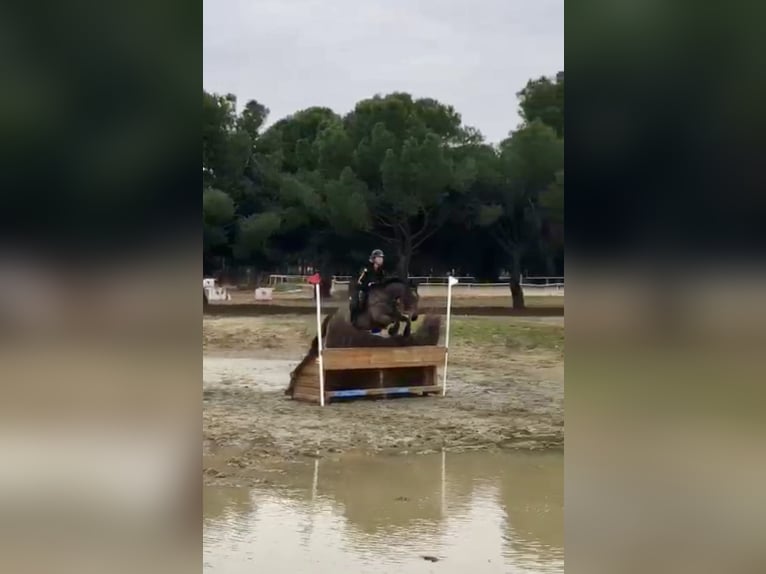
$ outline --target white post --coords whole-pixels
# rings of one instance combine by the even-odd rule
[[[450,326],[451,312],[452,286],[458,283],[458,279],[451,275],[448,279],[447,310],[447,321],[445,337],[445,359],[443,373],[443,385],[442,396],[446,395],[447,372],[448,364]]]
[[[324,374],[323,365],[323,345],[321,329],[321,305],[320,286],[318,282],[315,286],[316,306],[317,335],[318,347],[318,365],[320,389],[320,405],[325,406]]]

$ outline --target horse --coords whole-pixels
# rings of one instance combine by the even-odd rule
[[[409,337],[379,337],[358,329],[350,323],[346,310],[340,308],[325,318],[321,326],[321,335],[329,348],[378,347],[395,347],[437,345],[440,336],[441,320],[440,316],[426,316],[420,328]],[[290,374],[290,382],[284,393],[291,397],[298,376],[303,368],[318,357],[318,337],[314,336],[309,351],[303,359]]]
[[[304,366],[318,356],[318,337],[325,338],[328,334],[329,323],[335,323],[336,330],[342,330],[336,337],[336,346],[355,346],[351,343],[357,338],[359,331],[363,331],[380,346],[392,346],[418,344],[417,340],[410,338],[412,322],[418,319],[418,301],[417,284],[411,280],[406,282],[398,278],[392,277],[370,287],[365,308],[353,316],[340,309],[325,317],[320,326],[320,333],[313,338],[309,352],[291,374],[290,383],[285,393],[289,395],[292,391],[296,375]],[[369,331],[376,328],[381,329],[388,327],[389,339],[369,336]],[[358,296],[355,286],[349,285],[349,300],[353,304]],[[396,337],[402,321],[407,322],[402,337]],[[423,336],[431,336],[434,329],[432,325],[430,329],[423,330]],[[437,320],[435,330],[438,340],[439,324]]]
[[[351,322],[358,329],[367,331],[378,329],[388,328],[388,334],[394,336],[398,334],[402,320],[406,323],[403,335],[407,338],[411,332],[411,322],[417,320],[419,297],[417,290],[417,284],[411,280],[406,282],[396,277],[391,277],[380,283],[371,285],[367,295],[365,308],[352,314]],[[358,298],[358,290],[352,283],[349,287],[349,301],[353,308]]]

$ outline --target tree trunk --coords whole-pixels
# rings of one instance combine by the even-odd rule
[[[509,283],[512,299],[512,305],[514,309],[521,309],[525,308],[525,304],[523,290],[521,286],[521,254],[518,249],[514,249],[512,256]]]
[[[320,295],[322,299],[327,299],[331,298],[332,277],[327,275],[322,274],[320,284]]]
[[[400,254],[399,258],[399,262],[397,268],[397,274],[400,278],[405,279],[408,277],[409,263],[409,256],[404,254]]]
[[[322,300],[331,298],[332,276],[329,270],[332,269],[332,259],[329,255],[329,251],[326,250],[321,251],[317,261],[312,263],[314,273],[319,273],[320,277],[319,290],[320,288],[320,296]]]
[[[550,249],[546,250],[545,259],[546,273],[549,277],[556,276],[556,271],[554,255]]]
[[[410,237],[406,237],[402,243],[398,253],[399,259],[397,269],[398,276],[402,279],[407,279],[409,272],[410,261],[411,261],[413,251],[412,242]]]

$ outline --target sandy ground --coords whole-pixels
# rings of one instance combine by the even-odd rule
[[[492,448],[542,448],[563,446],[563,318],[495,318],[453,319],[447,397],[405,398],[332,404],[324,408],[291,400],[283,395],[291,370],[302,358],[315,331],[313,317],[288,316],[203,318],[203,414],[205,479],[208,484],[244,484],[254,475],[254,471],[265,463],[309,457],[337,456],[341,453],[427,453],[441,450],[456,451]]]

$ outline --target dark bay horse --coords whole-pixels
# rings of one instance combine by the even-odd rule
[[[333,324],[333,341],[330,345],[336,347],[358,346],[359,331],[370,340],[366,341],[369,347],[374,340],[375,346],[421,345],[431,345],[438,341],[440,325],[438,317],[417,334],[411,337],[411,322],[417,319],[419,298],[416,284],[396,278],[391,278],[377,285],[371,286],[365,310],[357,313],[352,324],[347,310],[339,309],[324,318],[321,324],[319,337],[330,339],[328,331]],[[284,394],[291,394],[295,382],[295,377],[305,365],[315,359],[318,354],[318,337],[314,337],[309,352],[291,374],[290,384]],[[372,337],[368,332],[374,328],[388,328],[389,338]],[[402,321],[407,323],[402,337],[396,337]],[[357,297],[355,286],[350,284],[349,289],[350,298]]]
[[[388,328],[388,333],[393,336],[398,334],[401,323],[405,321],[404,337],[409,336],[411,332],[411,322],[417,320],[419,298],[416,285],[413,281],[406,282],[396,277],[392,277],[370,287],[364,309],[354,314],[352,324],[358,329],[367,331]],[[356,287],[353,283],[349,287],[349,301],[356,301],[358,295]]]

